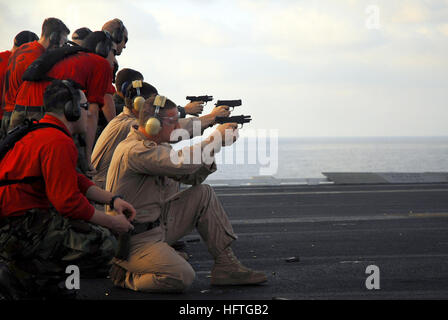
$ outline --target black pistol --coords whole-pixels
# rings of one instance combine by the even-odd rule
[[[130,242],[132,234],[132,229],[128,231],[129,232],[119,234],[118,241],[118,245],[117,250],[115,256],[118,259],[124,260],[128,260],[130,252]],[[125,210],[124,213],[128,218],[130,214],[130,212],[126,210]]]
[[[221,117],[216,117],[216,123],[222,124],[227,123],[236,123],[241,124],[241,128],[243,127],[244,123],[248,123],[252,120],[250,115],[238,115],[240,116]]]
[[[205,96],[187,96],[186,99],[189,100],[191,101],[189,102],[202,101],[206,103],[213,100],[213,96],[203,95]]]
[[[242,104],[242,100],[240,99],[238,100],[218,100],[215,105],[216,107],[224,105],[231,107],[233,111],[234,106],[235,107],[243,105]]]

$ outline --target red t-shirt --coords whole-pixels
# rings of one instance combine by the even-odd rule
[[[22,77],[24,73],[31,63],[44,53],[45,48],[35,40],[34,42],[26,43],[19,47],[11,56],[9,60],[5,75],[4,94],[4,111],[12,112],[16,103],[17,94],[23,82]]]
[[[49,209],[51,205],[63,216],[78,219],[90,220],[94,213],[94,208],[85,196],[88,189],[94,184],[82,174],[77,173],[76,168],[78,153],[73,140],[62,132],[53,128],[43,128],[31,132],[19,141],[15,145],[0,162],[0,180],[19,180],[25,177],[43,177],[43,180],[28,184],[21,183],[0,187],[0,217],[11,216],[18,216],[30,209],[35,208]],[[51,123],[59,126],[69,133],[64,124],[56,118],[46,114],[40,122]]]
[[[11,54],[11,51],[3,51],[5,52],[0,52],[0,103],[3,99],[3,94],[4,78],[6,70],[8,64],[8,60]],[[0,119],[2,119],[3,113],[3,108],[0,108]],[[1,102],[0,104],[1,106]]]
[[[112,71],[108,62],[106,59],[96,54],[83,52],[79,52],[60,61],[47,73],[49,77],[62,80],[69,79],[75,81],[85,89],[86,96],[89,103],[96,103],[101,107],[104,103],[104,96],[108,90],[112,80]],[[22,85],[17,95],[16,101],[16,105],[29,106],[43,106],[43,97],[46,87],[51,83],[48,81],[41,81],[37,82],[31,81],[25,81]]]
[[[113,83],[110,83],[108,87],[108,91],[107,89],[106,94],[114,95],[116,92],[115,85],[114,87]]]

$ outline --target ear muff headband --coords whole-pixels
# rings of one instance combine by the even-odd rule
[[[122,42],[124,38],[124,26],[121,20],[118,20],[119,26],[119,28],[115,29],[112,34],[113,41],[118,44]]]
[[[110,33],[109,33],[106,31],[104,31],[105,36],[106,34],[106,39],[98,43],[95,48],[95,53],[105,58],[107,58],[112,47],[112,39]]]
[[[50,35],[49,39],[50,45],[52,45],[59,46],[61,38],[61,36],[60,32],[52,32]]]
[[[64,114],[66,118],[69,122],[74,122],[78,120],[81,116],[80,99],[79,92],[77,92],[69,81],[66,80],[62,80],[62,83],[67,89],[70,93],[71,97],[71,100],[66,102],[64,106]]]
[[[137,92],[137,96],[133,99],[133,108],[137,111],[138,111],[142,110],[145,102],[145,100],[143,96],[141,96],[140,87],[141,89],[143,84],[142,80],[136,80],[132,82],[133,89],[134,88],[135,88]]]
[[[122,92],[123,96],[128,97],[128,91],[126,90],[128,87],[130,83],[127,81],[125,81],[121,86],[121,94]]]

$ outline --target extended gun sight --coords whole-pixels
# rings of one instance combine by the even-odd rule
[[[187,96],[186,99],[189,100],[191,101],[189,102],[202,101],[206,103],[213,100],[213,96],[204,95],[202,96]]]
[[[235,107],[243,105],[242,104],[242,100],[240,99],[238,100],[218,100],[215,105],[216,107],[224,105],[231,107],[233,111],[234,106]]]

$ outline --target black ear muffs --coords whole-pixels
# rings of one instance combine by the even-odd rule
[[[119,26],[119,28],[116,28],[111,35],[113,39],[114,42],[118,44],[122,42],[124,39],[124,30],[125,28],[121,20],[118,20]]]
[[[95,48],[95,53],[105,58],[107,58],[112,47],[112,39],[110,34],[106,31],[104,31],[105,36],[106,34],[106,39],[98,43]]]
[[[50,46],[54,46],[59,47],[61,38],[61,36],[59,32],[52,32],[49,38]]]
[[[66,118],[69,122],[76,122],[81,117],[80,98],[79,91],[78,91],[72,86],[70,82],[66,80],[62,80],[62,82],[67,89],[68,90],[69,90],[71,96],[71,100],[67,101],[64,106],[64,114]]]

